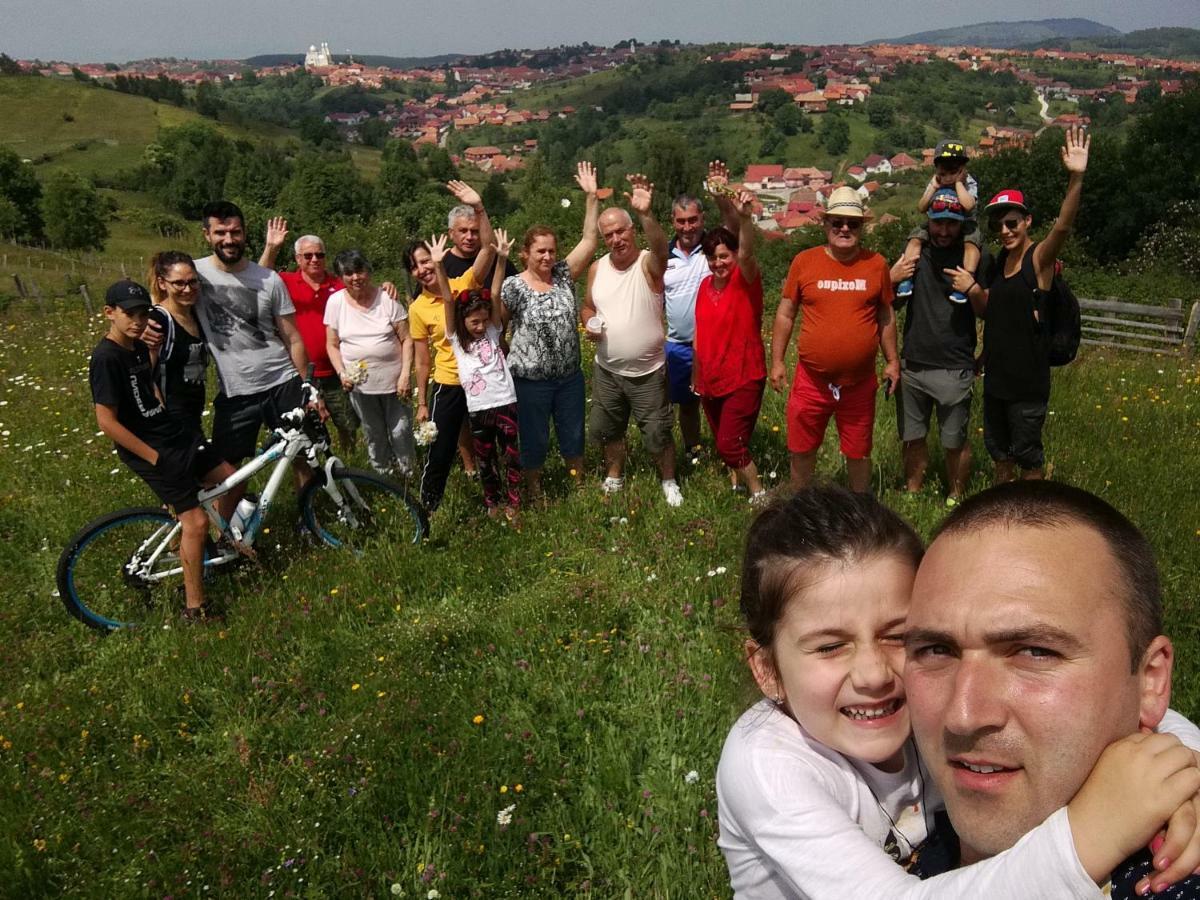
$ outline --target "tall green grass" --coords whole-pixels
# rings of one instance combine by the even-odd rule
[[[230,607],[225,627],[182,627],[171,609],[151,614],[149,626],[102,639],[68,617],[53,593],[54,563],[65,540],[88,519],[119,506],[151,502],[150,493],[123,468],[95,427],[86,380],[88,354],[105,327],[77,304],[16,302],[0,316],[0,668],[0,894],[10,896],[368,896],[445,897],[590,896],[721,897],[729,893],[716,838],[713,774],[725,731],[753,696],[739,653],[736,607],[741,543],[750,515],[710,456],[683,466],[684,507],[666,508],[645,453],[635,439],[628,493],[604,503],[594,471],[579,492],[552,462],[548,510],[528,510],[518,531],[484,518],[476,488],[456,473],[428,545],[358,562],[298,540],[285,502],[260,545],[260,562],[211,579],[207,589]],[[1047,438],[1053,476],[1099,491],[1146,529],[1162,560],[1170,631],[1178,643],[1175,707],[1200,712],[1195,598],[1200,520],[1195,474],[1200,423],[1200,371],[1181,360],[1091,352],[1057,375]],[[893,411],[881,406],[877,424],[876,488],[926,533],[943,515],[939,475],[919,497],[901,496]],[[773,486],[786,477],[782,400],[769,392],[753,450]],[[831,439],[821,458],[823,476],[843,479]],[[981,462],[971,487],[988,481]]]

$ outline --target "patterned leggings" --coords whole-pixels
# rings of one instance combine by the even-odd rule
[[[484,494],[485,505],[490,509],[501,504],[501,489],[499,467],[500,457],[503,456],[506,472],[507,504],[515,510],[520,506],[520,484],[522,471],[520,462],[517,415],[517,404],[514,403],[470,413],[469,417],[474,449]]]

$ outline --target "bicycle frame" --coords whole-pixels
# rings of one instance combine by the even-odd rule
[[[252,547],[287,471],[301,454],[315,469],[317,462],[317,452],[329,446],[314,440],[304,429],[306,412],[304,405],[283,415],[283,419],[291,423],[290,427],[277,427],[272,432],[277,440],[217,485],[198,492],[199,502],[209,519],[222,535],[230,534],[230,523],[217,511],[217,500],[234,488],[248,481],[274,462],[275,466],[259,499],[257,516],[240,539],[242,548]],[[155,571],[153,567],[159,558],[173,546],[182,528],[178,520],[157,530],[138,548],[126,565],[127,573],[153,583],[182,574],[182,566]],[[239,551],[234,547],[223,547],[219,555],[203,560],[206,568],[224,564],[238,557]],[[324,467],[327,473],[342,462],[332,454],[326,460]],[[313,403],[319,396],[316,387],[308,383],[306,388]],[[141,554],[149,548],[154,550],[145,558]]]

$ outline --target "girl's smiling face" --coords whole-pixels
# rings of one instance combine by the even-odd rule
[[[904,664],[903,631],[916,568],[911,561],[895,553],[883,553],[860,560],[799,564],[792,576],[791,594],[769,649],[748,640],[751,666],[759,687],[767,697],[781,701],[781,705],[814,739],[850,758],[862,760],[888,770],[899,770],[903,761],[903,747],[911,732],[901,675]]]

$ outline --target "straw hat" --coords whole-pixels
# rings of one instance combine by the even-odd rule
[[[824,217],[837,216],[852,218],[872,219],[872,215],[864,206],[862,198],[854,188],[844,186],[836,189],[830,194],[824,210]]]

